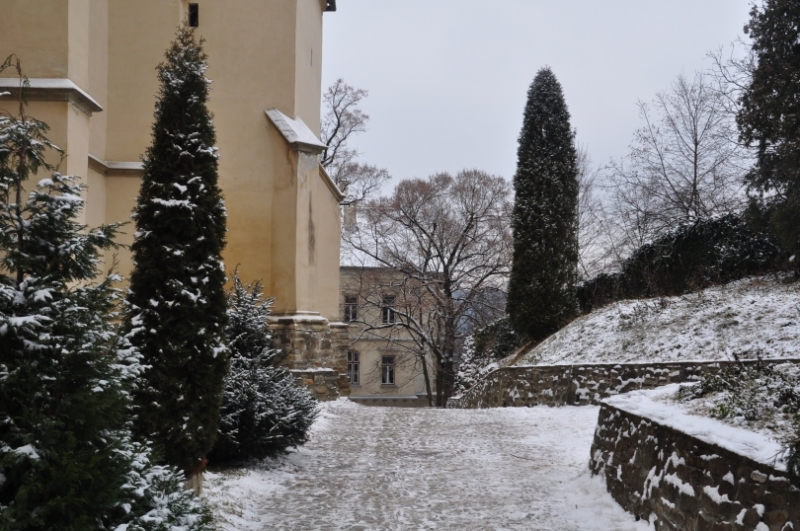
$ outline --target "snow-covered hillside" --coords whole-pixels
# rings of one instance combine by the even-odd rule
[[[522,357],[516,365],[623,362],[674,361],[732,359],[735,353],[747,358],[800,357],[800,282],[787,284],[772,276],[746,279],[683,296],[658,299],[620,301],[580,317]]]

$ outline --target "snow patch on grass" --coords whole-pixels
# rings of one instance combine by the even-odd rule
[[[732,359],[735,353],[744,358],[754,358],[760,355],[769,358],[792,357],[800,353],[800,282],[788,284],[772,276],[749,278],[682,296],[657,299],[619,301],[577,319],[539,345],[520,360],[517,365],[590,363],[655,362]]]

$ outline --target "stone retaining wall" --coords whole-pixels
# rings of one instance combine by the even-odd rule
[[[350,388],[349,381],[346,374],[342,374],[332,369],[320,369],[296,370],[289,370],[294,377],[297,384],[306,386],[314,397],[320,401],[330,401],[338,399],[341,396],[348,396]]]
[[[617,502],[638,518],[653,522],[657,531],[704,531],[708,530],[731,531],[779,531],[800,530],[800,490],[792,487],[785,473],[710,443],[705,442],[677,430],[603,403],[601,407],[591,455],[591,473],[604,475],[608,490]]]
[[[461,396],[448,401],[447,407],[462,409],[472,408],[550,406],[598,404],[600,400],[618,394],[641,389],[650,389],[673,383],[685,383],[699,380],[703,375],[715,372],[736,361],[716,361],[710,362],[688,361],[686,362],[562,365],[514,366],[496,369]],[[800,359],[761,360],[762,363],[800,363]],[[744,364],[756,364],[758,360],[744,360]]]

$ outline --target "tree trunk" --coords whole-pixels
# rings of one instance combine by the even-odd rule
[[[428,403],[429,407],[434,407],[433,397],[427,363],[425,356],[423,351],[420,355],[427,395],[428,399]]]

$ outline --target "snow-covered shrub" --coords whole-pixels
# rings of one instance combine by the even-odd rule
[[[138,440],[152,440],[163,454],[165,462],[183,469],[191,477],[203,469],[204,459],[213,446],[218,428],[220,401],[228,361],[224,333],[226,316],[225,297],[226,278],[221,253],[225,245],[226,214],[218,179],[218,158],[212,116],[207,107],[210,81],[205,78],[207,64],[201,41],[196,40],[193,28],[181,27],[165,55],[166,59],[157,69],[160,85],[156,102],[151,144],[145,152],[143,174],[133,217],[136,227],[131,247],[133,263],[127,299],[126,327],[131,341],[143,355],[144,382],[134,395],[139,412],[134,425]]]
[[[748,364],[740,362],[726,366],[717,373],[705,376],[698,384],[682,387],[679,393],[681,400],[697,401],[698,407],[702,412],[731,424],[756,429],[768,430],[784,444],[787,454],[787,468],[795,484],[800,488],[800,366],[790,363],[776,365],[760,363]]]
[[[455,395],[461,395],[498,366],[498,361],[512,354],[520,346],[520,339],[511,326],[508,316],[505,316],[476,331],[465,340],[456,375],[454,390]]]
[[[141,373],[140,356],[119,331],[115,321],[118,292],[110,286],[115,276],[96,283],[100,252],[114,247],[115,225],[90,230],[74,221],[83,209],[85,188],[73,177],[59,175],[44,157],[64,154],[46,139],[47,125],[27,116],[22,104],[18,116],[0,114],[0,528],[14,530],[32,529],[169,530],[174,522],[187,531],[210,529],[210,518],[200,501],[182,489],[182,475],[175,470],[154,466],[147,447],[130,442],[130,393]],[[52,171],[51,177],[39,181],[28,194],[24,192],[29,176]]]
[[[762,232],[749,221],[746,215],[729,214],[715,218],[699,219],[682,225],[637,249],[623,264],[620,273],[602,274],[578,285],[578,298],[583,314],[615,300],[678,295],[704,288],[714,284],[731,282],[748,276],[785,269],[787,258],[775,235],[769,232]]]
[[[229,373],[226,378],[218,439],[209,458],[218,461],[242,460],[272,456],[304,442],[317,413],[316,402],[306,388],[298,386],[287,369],[277,366],[279,351],[274,349],[267,321],[273,301],[263,296],[261,283],[257,282],[250,286],[244,285],[235,273],[233,289],[228,293],[228,326],[226,331],[231,353]]]

